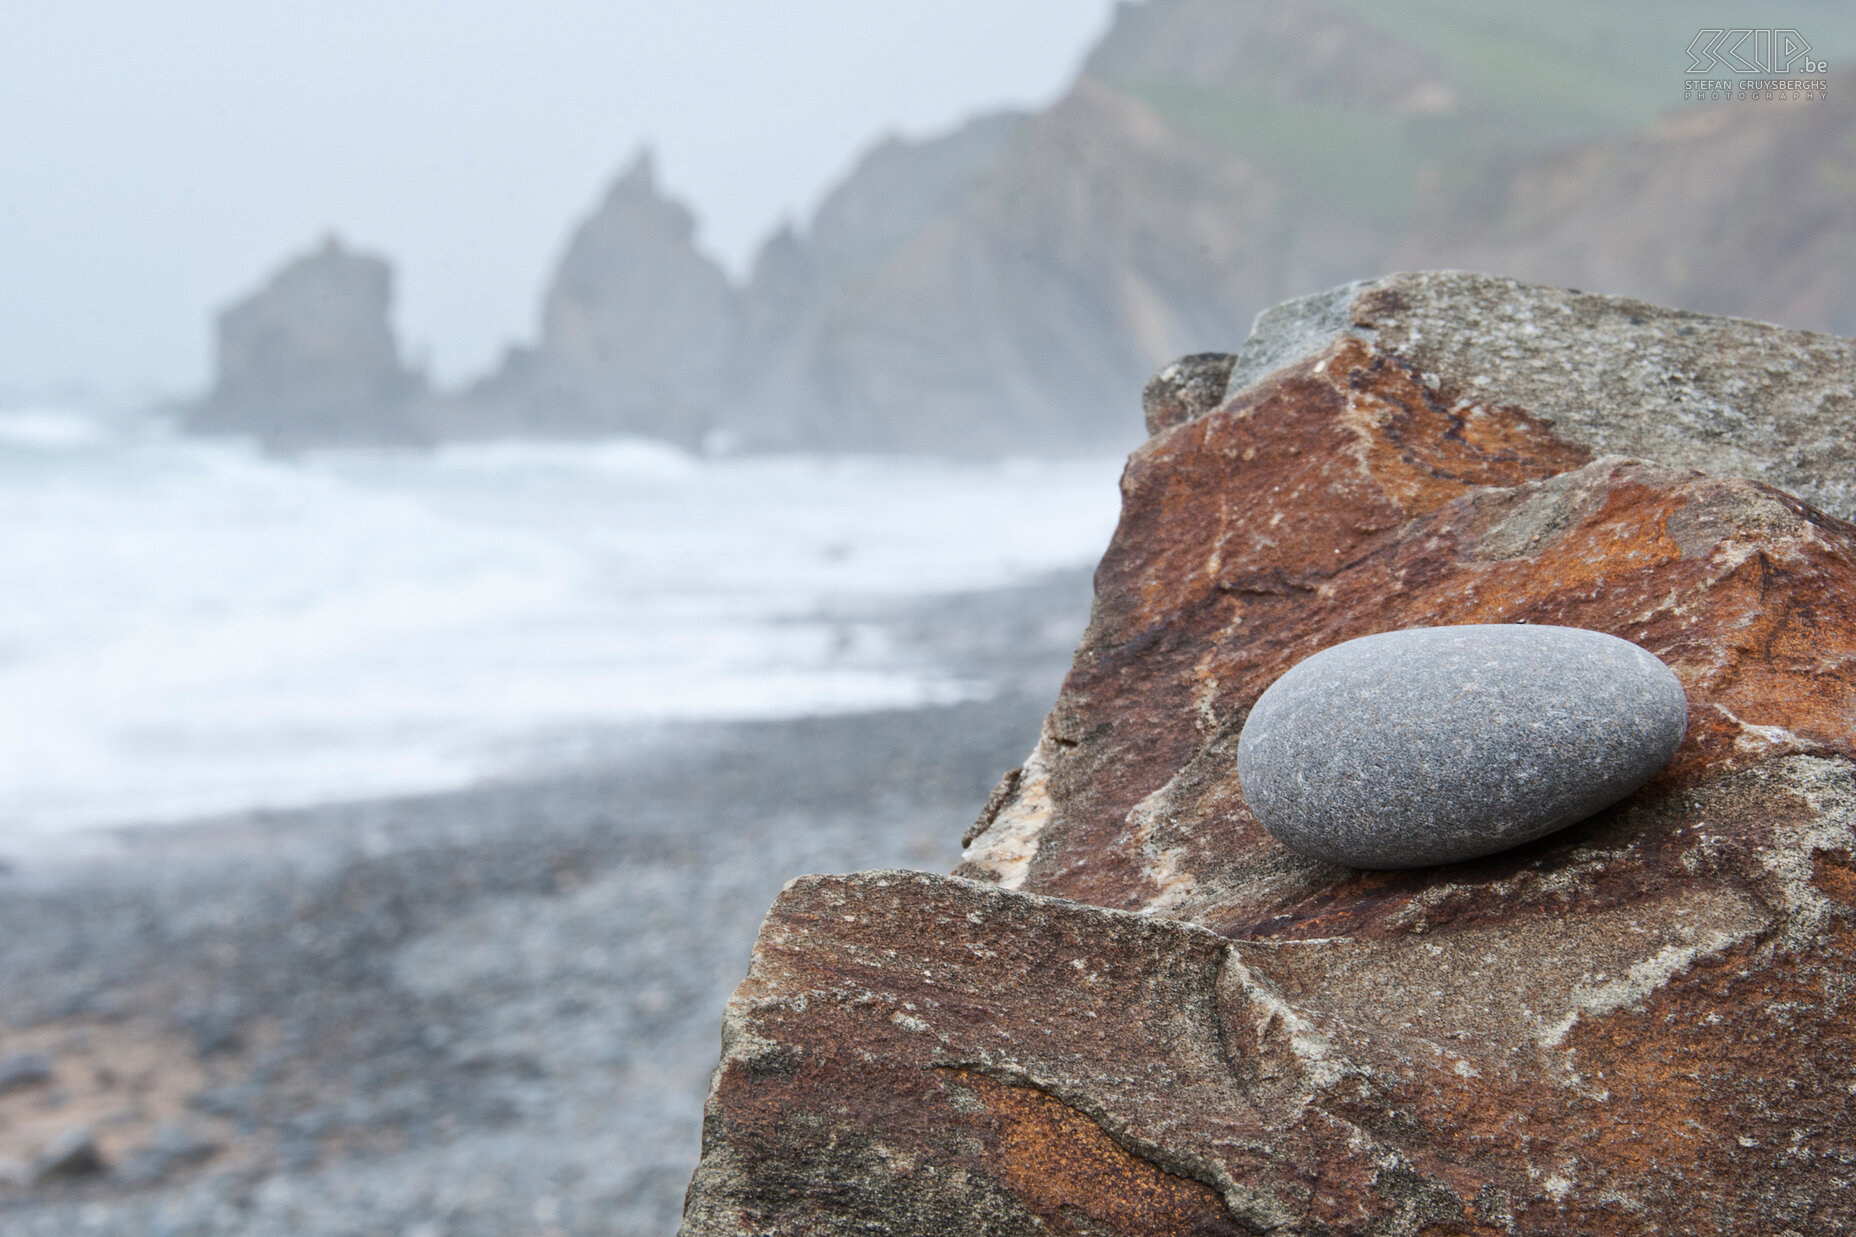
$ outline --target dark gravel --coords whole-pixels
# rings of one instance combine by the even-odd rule
[[[741,976],[759,919],[783,882],[800,873],[901,865],[944,871],[998,775],[1028,752],[1087,612],[1088,584],[1080,574],[883,613],[846,608],[860,622],[882,622],[905,649],[997,690],[985,703],[774,723],[673,728],[600,737],[604,758],[553,774],[451,793],[122,832],[118,856],[64,864],[17,863],[0,882],[0,1062],[25,1062],[0,1099],[0,1234],[272,1235],[671,1234],[697,1154],[701,1101],[717,1051],[721,1005]],[[102,1165],[80,1156],[49,1175],[40,1156],[89,1133]]]

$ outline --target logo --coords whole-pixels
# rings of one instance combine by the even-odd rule
[[[1748,75],[1766,75],[1791,73],[1820,74],[1827,72],[1827,62],[1810,60],[1810,45],[1797,30],[1786,28],[1751,28],[1711,29],[1700,30],[1687,49],[1689,60],[1688,75],[1693,76],[1723,70],[1728,73]]]
[[[1810,42],[1795,28],[1706,28],[1699,30],[1686,49],[1688,61],[1681,97],[1686,101],[1787,102],[1801,100],[1821,101],[1828,98],[1828,62],[1812,58]]]

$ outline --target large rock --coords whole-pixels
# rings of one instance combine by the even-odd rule
[[[1515,410],[1552,422],[1552,437],[1585,454],[1629,454],[1675,466],[1750,477],[1790,491],[1845,519],[1856,516],[1856,439],[1848,431],[1856,415],[1856,341],[1461,271],[1402,274],[1346,285],[1266,310],[1234,358],[1224,394],[1229,397],[1296,361],[1315,361],[1326,346],[1353,339],[1421,376],[1426,387],[1449,399],[1471,423],[1530,426]]]
[[[424,439],[416,411],[424,393],[424,376],[404,366],[390,321],[393,273],[385,259],[352,250],[331,234],[317,249],[287,263],[256,291],[220,312],[216,324],[216,383],[204,400],[185,410],[184,423],[191,432],[250,435],[274,450],[332,443],[406,443]]]
[[[880,873],[796,881],[775,906],[728,1018],[685,1229],[691,1236],[757,1233],[1817,1233],[1856,1227],[1856,1022],[1850,1015],[1856,920],[1856,528],[1821,507],[1849,510],[1848,401],[1856,344],[1463,274],[1397,276],[1268,314],[1233,363],[1229,398],[1156,400],[1161,428],[1129,461],[1121,525],[1098,571],[1094,618],[1034,753],[995,793],[953,878]],[[1235,776],[1236,741],[1252,702],[1281,672],[1322,647],[1402,626],[1526,621],[1606,630],[1655,652],[1684,682],[1692,724],[1672,763],[1639,792],[1577,826],[1475,863],[1366,874],[1288,853],[1247,812]],[[1751,473],[1812,495],[1815,507],[1760,481],[1696,469]]]
[[[543,301],[539,342],[532,348],[513,348],[497,371],[470,389],[445,415],[444,431],[451,434],[591,437],[635,433],[693,445],[719,426],[724,395],[724,368],[735,341],[737,296],[720,267],[695,245],[695,216],[659,188],[652,156],[646,150],[615,181],[598,207],[574,232]]]

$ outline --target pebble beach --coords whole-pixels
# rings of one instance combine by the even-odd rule
[[[721,1007],[743,974],[760,917],[785,880],[803,873],[898,865],[945,872],[996,778],[1029,751],[1088,613],[1087,573],[1070,571],[1021,586],[892,605],[875,615],[899,646],[990,688],[982,701],[781,721],[663,726],[598,735],[587,757],[547,774],[458,790],[116,831],[85,856],[12,864],[0,883],[0,1233],[199,1234],[672,1234],[698,1150],[702,1098],[717,1054]]]

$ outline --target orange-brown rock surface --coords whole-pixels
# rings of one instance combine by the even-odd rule
[[[1233,363],[1229,398],[1208,397],[1204,359],[1149,392],[1154,435],[1129,461],[1121,526],[1098,571],[1095,615],[1036,749],[987,805],[955,877],[892,872],[794,881],[773,908],[727,1020],[686,1233],[1402,1234],[1837,1233],[1856,1226],[1856,525],[1763,483],[1696,467],[1775,478],[1833,507],[1849,499],[1851,343],[1468,275],[1417,275],[1364,284],[1269,315]],[[1544,622],[1604,630],[1644,645],[1675,669],[1689,694],[1691,730],[1668,769],[1623,803],[1545,840],[1473,863],[1395,873],[1360,873],[1290,855],[1246,811],[1235,775],[1235,743],[1249,707],[1278,674],[1319,649],[1378,630],[1467,622]]]

